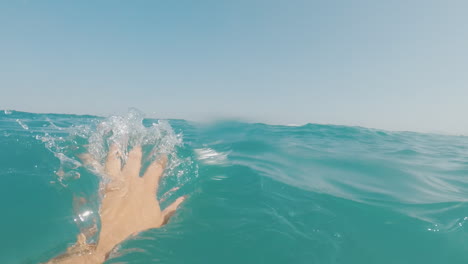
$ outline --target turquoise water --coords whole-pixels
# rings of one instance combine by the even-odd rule
[[[143,144],[148,157],[145,165],[161,153],[168,154],[170,163],[158,195],[163,207],[181,195],[189,195],[169,224],[162,228],[145,232],[123,244],[106,263],[270,263],[382,263],[468,263],[468,137],[449,136],[408,132],[391,132],[355,127],[307,124],[303,126],[279,126],[233,122],[221,122],[209,125],[177,120],[144,119],[142,114],[133,109],[121,116],[103,117],[28,113],[2,110],[0,114],[0,263],[40,263],[63,251],[72,243],[79,232],[100,224],[97,215],[99,203],[98,189],[100,176],[82,167],[77,155],[86,151],[102,161],[111,142],[118,142],[125,151],[137,144]],[[89,242],[95,241],[96,237],[90,237]]]

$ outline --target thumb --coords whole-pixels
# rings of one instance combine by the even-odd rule
[[[177,198],[176,200],[162,211],[162,215],[163,221],[162,225],[168,224],[167,223],[172,215],[173,215],[180,204],[184,201],[186,197],[184,196]]]

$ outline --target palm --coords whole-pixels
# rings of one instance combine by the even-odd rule
[[[109,182],[104,188],[104,194],[100,213],[101,217],[101,231],[98,246],[98,250],[106,252],[110,250],[116,245],[130,236],[145,230],[162,226],[174,212],[179,204],[183,201],[183,197],[178,198],[174,203],[162,211],[155,195],[166,164],[166,158],[154,162],[150,165],[142,177],[139,176],[141,165],[142,154],[141,147],[137,146],[129,153],[125,166],[121,169],[121,161],[117,147],[112,146],[108,155],[105,166],[105,173],[109,178]]]
[[[139,177],[141,166],[142,152],[140,146],[135,147],[129,154],[128,159],[123,169],[118,149],[115,145],[110,148],[104,168],[88,154],[81,155],[82,161],[100,171],[104,172],[109,181],[103,187],[103,197],[100,211],[101,223],[101,229],[97,246],[87,245],[85,234],[79,234],[77,243],[68,249],[67,253],[49,261],[48,263],[72,264],[76,263],[95,264],[104,262],[109,252],[117,245],[129,237],[145,230],[159,227],[165,224],[177,208],[179,204],[183,202],[184,197],[180,197],[173,203],[162,211],[155,195],[166,164],[166,158],[153,162],[147,169],[143,177]]]

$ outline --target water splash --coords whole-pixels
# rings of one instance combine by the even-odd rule
[[[35,138],[43,143],[48,150],[60,161],[60,166],[55,172],[57,181],[51,181],[52,184],[57,183],[60,187],[73,193],[74,199],[74,221],[86,238],[89,244],[97,241],[97,228],[99,221],[98,209],[101,191],[83,190],[80,183],[97,176],[94,181],[104,183],[109,180],[105,174],[90,167],[86,167],[79,157],[85,153],[89,154],[98,164],[104,164],[108,152],[111,145],[117,145],[122,156],[122,162],[125,163],[128,157],[128,153],[136,146],[142,146],[143,152],[142,171],[155,160],[159,159],[163,155],[168,157],[165,173],[166,177],[163,178],[161,200],[166,201],[177,195],[182,187],[194,177],[198,176],[198,167],[190,156],[180,156],[177,151],[183,148],[182,134],[176,134],[167,120],[144,120],[144,114],[134,108],[122,115],[116,115],[105,118],[96,118],[86,123],[76,125],[66,128],[55,129],[69,136],[45,133],[41,135],[36,135]],[[172,186],[165,188],[166,179],[170,180]],[[50,119],[45,119],[51,126],[57,127]],[[99,184],[101,189],[104,184]]]
[[[182,145],[182,135],[175,133],[170,125],[167,121],[161,120],[152,123],[148,127],[143,125],[144,115],[137,110],[131,109],[127,114],[118,116],[112,116],[98,123],[95,130],[85,127],[81,127],[79,132],[75,134],[88,138],[87,151],[94,159],[102,163],[104,162],[106,156],[110,146],[116,144],[122,154],[123,161],[125,162],[131,149],[136,146],[141,145],[146,155],[145,163],[149,163],[163,155],[167,155],[169,159],[167,169],[171,171],[180,164],[184,162],[177,157],[176,148]]]

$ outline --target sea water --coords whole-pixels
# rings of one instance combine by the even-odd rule
[[[168,155],[169,162],[160,188],[156,196],[163,208],[184,194],[188,197],[165,227],[144,232],[120,245],[106,263],[221,263],[225,264],[254,263],[354,263],[358,264],[373,263],[468,263],[468,137],[406,132],[393,132],[357,127],[309,124],[301,126],[286,126],[236,122],[195,123],[183,120],[162,120],[147,118],[137,110],[131,110],[124,114],[106,117],[53,114],[39,114],[2,110],[0,116],[0,263],[41,263],[59,254],[75,242],[77,234],[99,226],[100,184],[104,179],[97,173],[84,167],[78,156],[86,152],[102,163],[111,143],[117,143],[125,154],[135,145],[144,145],[144,166],[162,154]],[[96,243],[96,235],[88,238],[89,243]]]

